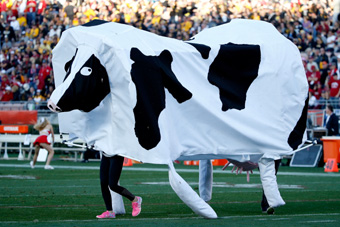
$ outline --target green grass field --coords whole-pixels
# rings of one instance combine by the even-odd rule
[[[0,226],[131,226],[148,226],[152,225],[163,226],[278,226],[340,226],[340,173],[324,173],[323,168],[296,168],[281,166],[279,170],[278,181],[281,194],[287,205],[275,209],[275,215],[262,214],[260,206],[262,191],[257,170],[250,178],[251,182],[247,183],[245,174],[237,175],[231,173],[231,166],[225,171],[221,171],[221,167],[214,167],[214,179],[213,198],[209,203],[220,218],[211,220],[205,219],[197,215],[179,199],[169,184],[167,166],[163,165],[135,164],[131,167],[124,167],[120,183],[133,193],[143,197],[142,213],[137,217],[131,217],[131,203],[124,198],[126,214],[110,220],[98,220],[94,217],[106,210],[101,195],[99,181],[99,162],[79,163],[68,161],[53,161],[54,170],[43,170],[43,163],[39,163],[36,169],[30,169],[28,161],[6,160],[0,160]],[[175,164],[176,171],[193,187],[194,191],[198,191],[198,167]]]

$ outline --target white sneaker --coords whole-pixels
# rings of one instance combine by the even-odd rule
[[[50,165],[45,165],[44,169],[48,169],[53,170],[55,168]]]
[[[35,166],[34,165],[32,160],[30,163],[31,168],[34,169]]]

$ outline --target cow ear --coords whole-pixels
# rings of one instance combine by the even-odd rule
[[[171,53],[167,50],[163,50],[165,51],[162,51],[159,57],[159,59],[163,62],[172,62],[173,60]]]
[[[65,71],[66,73],[70,67],[71,67],[72,63],[74,60],[78,50],[77,48],[74,56],[73,56],[71,60],[66,63],[64,67]]]
[[[65,64],[64,68],[65,72],[67,72],[71,65],[74,59],[74,56],[72,59]]]
[[[139,49],[134,47],[134,48],[131,49],[130,56],[131,60],[135,61],[139,59],[143,58],[144,55]]]

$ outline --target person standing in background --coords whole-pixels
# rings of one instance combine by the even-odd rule
[[[339,128],[338,124],[339,124],[338,120],[339,120],[335,113],[334,114],[333,110],[334,112],[333,107],[332,105],[327,105],[326,110],[327,117],[326,120],[326,127],[328,131],[328,136],[334,136],[339,135]]]
[[[44,117],[40,119],[38,123],[34,125],[34,129],[38,130],[40,136],[35,140],[33,144],[35,148],[35,153],[33,159],[30,163],[32,170],[35,166],[39,152],[40,148],[43,148],[47,150],[49,154],[48,155],[45,167],[43,168],[48,169],[54,169],[50,164],[51,161],[54,155],[54,151],[51,145],[53,143],[54,139],[54,133],[53,128],[49,121],[45,118]]]

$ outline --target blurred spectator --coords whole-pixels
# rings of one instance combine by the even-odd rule
[[[320,66],[319,65],[320,69],[327,69],[322,66],[327,66],[328,66],[329,60],[329,58],[327,54],[326,53],[325,48],[320,48],[320,51],[318,56],[317,57],[317,61],[319,62]],[[327,64],[323,65],[324,63],[325,61],[326,63]]]
[[[36,92],[36,94],[33,98],[33,100],[37,103],[35,104],[39,104],[41,101],[45,101],[46,100],[45,97],[42,96],[41,91],[39,88]]]
[[[318,101],[321,97],[322,91],[323,91],[322,86],[320,82],[317,82],[315,86],[311,90],[312,93],[316,98]]]
[[[21,80],[20,76],[16,76],[14,82],[12,86],[13,100],[14,101],[19,101],[21,100],[20,96],[23,88],[22,87]]]
[[[48,26],[50,23],[54,18],[54,15],[50,13],[50,9],[46,8],[48,9],[45,9],[43,20],[43,22],[45,22]]]
[[[68,19],[71,23],[72,22],[74,18],[75,8],[70,0],[66,0],[64,7],[64,10],[63,10],[65,14],[65,15]]]
[[[44,16],[44,12],[45,10],[47,5],[45,0],[40,0],[38,4],[38,6],[37,15],[39,24],[41,24],[43,21]]]
[[[25,75],[28,75],[28,73],[30,69],[32,64],[29,58],[29,55],[28,54],[24,54],[22,61],[22,70]]]
[[[6,0],[2,0],[0,6],[1,17],[3,18],[7,18],[7,5],[8,1]]]
[[[17,16],[13,15],[13,11],[12,10],[8,10],[7,13],[7,19],[6,17],[7,22],[13,21],[16,20],[16,17]]]
[[[337,41],[337,36],[333,33],[335,33],[335,29],[334,32],[332,29],[328,31],[327,40],[327,44],[326,42],[327,49],[328,51],[332,51],[332,53],[335,49],[335,45]]]
[[[329,92],[325,89],[323,89],[321,93],[321,96],[318,101],[318,109],[324,109],[329,102]]]
[[[49,55],[51,51],[51,48],[49,44],[48,43],[49,41],[48,40],[44,40],[38,49],[38,50],[40,54],[40,50],[42,55],[43,54]],[[47,56],[46,56],[47,58],[49,57]]]
[[[320,50],[317,49],[315,50],[316,54],[316,60],[314,60],[318,63],[321,75],[321,79],[320,80],[322,84],[324,84],[328,76],[329,64],[329,58],[327,54],[326,53],[325,48],[320,48]]]
[[[52,37],[56,35],[58,37],[60,37],[61,31],[60,27],[59,29],[57,25],[50,25],[49,34],[48,32],[49,37]]]
[[[14,30],[13,27],[11,27],[9,23],[6,23],[4,26],[4,30],[2,32],[2,40],[5,40],[3,39],[8,38],[9,41],[11,42],[15,42],[16,40],[16,35]]]
[[[28,74],[27,72],[28,78],[29,80],[33,80],[33,78],[34,78],[38,75],[39,71],[39,70],[36,66],[36,64],[31,64],[31,68],[29,69]]]
[[[12,43],[6,35],[4,38],[4,41],[2,45],[2,49],[6,54],[12,47]]]
[[[29,29],[29,31],[28,35],[29,39],[33,39],[37,38],[40,32],[39,27],[34,23],[36,22],[30,22],[32,23],[32,27],[33,28]]]
[[[1,101],[9,101],[13,100],[13,95],[12,90],[10,86],[7,86],[5,89],[5,91],[1,98]]]
[[[315,71],[316,70],[319,71],[319,67],[316,61],[314,61],[314,57],[313,56],[309,56],[308,62],[307,65],[307,73],[312,73],[313,71],[313,66]]]
[[[1,63],[1,67],[3,71],[3,73],[7,74],[8,76],[14,69],[14,68],[8,60],[3,60]]]
[[[328,73],[329,77],[331,77],[335,74],[336,74],[340,75],[336,72],[338,72],[337,65],[337,63],[333,62],[332,62]]]
[[[45,93],[44,96],[45,98],[46,96],[47,101],[51,96],[51,95],[55,88],[55,87],[51,85],[49,86],[48,87],[48,88]]]
[[[52,69],[45,79],[45,89],[48,90],[50,86],[51,87],[55,88],[54,78],[53,71]]]
[[[58,12],[63,9],[63,5],[57,0],[53,0],[52,8],[52,12],[56,15],[60,13]]]
[[[42,94],[44,93],[45,87],[45,81],[47,77],[48,76],[49,76],[52,70],[52,69],[48,64],[47,60],[43,60],[42,62],[42,66],[39,71],[38,76],[38,82],[37,89],[39,90],[43,90]]]
[[[21,28],[21,31],[25,31],[25,29],[27,25],[27,20],[24,14],[23,13],[19,13],[18,16],[17,20]]]
[[[18,40],[21,34],[21,28],[19,22],[14,15],[13,17],[12,17],[8,19],[10,24],[10,27],[12,27],[15,35],[15,40]],[[11,12],[10,10],[9,12]]]
[[[26,94],[29,99],[30,97],[33,101],[33,99],[36,95],[36,89],[32,86],[31,86]]]
[[[315,65],[312,65],[310,70],[312,71],[310,71],[308,70],[306,74],[307,74],[307,79],[309,83],[310,88],[313,89],[316,84],[318,83],[322,83],[320,82],[321,76],[321,75],[319,71],[317,69]]]
[[[334,108],[338,108],[339,104],[339,99],[338,99],[340,95],[340,79],[339,81],[337,73],[334,73],[332,77],[329,78],[328,84],[330,91],[330,96],[331,104]]]
[[[19,45],[18,44],[18,49],[20,52],[24,52],[25,51],[27,46],[24,39],[21,39]]]
[[[1,85],[0,89],[4,91],[6,87],[10,86],[10,82],[7,75],[6,74],[2,74],[1,79]]]
[[[55,36],[51,37],[51,42],[50,47],[53,51],[53,48],[57,45],[58,41],[58,36],[57,35],[53,35]]]
[[[317,104],[317,100],[316,98],[311,91],[309,91],[309,95],[308,106],[309,109],[313,109],[317,107],[318,103]]]
[[[34,24],[36,20],[36,12],[37,2],[34,0],[27,0],[26,9],[25,9],[27,21],[27,24],[30,28],[33,22]]]
[[[13,15],[14,16],[17,18],[19,17],[19,13],[20,5],[22,4],[22,0],[14,0],[12,6],[9,8],[11,8],[10,12],[11,11]]]

